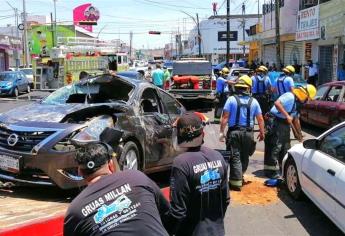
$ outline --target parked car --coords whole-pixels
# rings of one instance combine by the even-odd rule
[[[299,74],[295,73],[293,76],[293,79],[295,86],[305,86],[307,85],[307,81]]]
[[[131,79],[135,79],[142,80],[144,79],[143,75],[138,71],[140,70],[132,70],[128,71],[124,71],[115,73],[120,76],[126,77]],[[143,72],[145,73],[144,70]]]
[[[345,121],[327,131],[317,138],[304,141],[303,144],[296,145],[289,150],[283,161],[283,172],[288,191],[294,199],[298,199],[304,192],[345,234],[345,144]]]
[[[28,184],[56,186],[65,189],[75,188],[84,185],[83,179],[78,175],[77,166],[74,160],[75,150],[74,140],[99,140],[101,133],[106,129],[120,130],[124,132],[120,146],[116,151],[119,164],[122,169],[138,169],[147,173],[169,169],[174,157],[178,154],[175,148],[176,137],[173,133],[172,123],[185,111],[183,106],[169,94],[146,81],[130,79],[122,76],[101,75],[92,77],[58,89],[40,102],[13,109],[0,115],[0,179]]]
[[[21,68],[20,71],[22,71],[24,73],[28,80],[31,88],[33,88],[33,84],[34,80],[33,77],[33,73],[32,68]]]
[[[30,88],[29,82],[24,73],[20,71],[8,71],[4,72],[0,72],[0,94],[3,95],[7,95],[18,96],[20,92],[28,92],[28,94],[31,90],[31,86]]]
[[[332,82],[321,85],[318,89],[316,96],[313,101],[308,101],[301,109],[301,119],[302,121],[316,126],[325,128],[329,128],[345,120],[345,101],[344,97],[345,89],[345,81],[335,81],[337,82]]]

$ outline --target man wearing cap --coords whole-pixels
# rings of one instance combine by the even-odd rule
[[[169,212],[169,204],[160,191],[159,187],[145,175],[142,172],[131,170],[119,172],[115,170],[111,148],[107,145],[103,143],[87,144],[77,149],[76,154],[76,158],[79,172],[86,182],[88,186],[73,200],[69,207],[64,220],[64,236],[87,235],[168,235],[162,223],[161,217]]]
[[[261,66],[257,69],[257,73],[251,77],[253,86],[252,87],[252,94],[254,98],[256,98],[261,108],[262,112],[262,114],[265,114],[269,111],[270,107],[269,103],[270,103],[271,86],[271,82],[268,76],[267,75],[268,71],[267,67],[263,66]]]
[[[295,68],[293,66],[289,65],[284,68],[283,69],[284,74],[281,75],[276,81],[274,89],[275,92],[277,97],[281,96],[283,94],[288,92],[292,92],[292,90],[294,87],[294,82],[292,76],[293,76],[295,72]]]
[[[298,118],[299,109],[302,104],[315,97],[316,93],[316,88],[312,85],[308,85],[305,87],[296,87],[290,92],[285,93],[278,98],[274,104],[270,112],[270,118],[268,122],[271,124],[266,127],[270,127],[266,136],[265,144],[268,148],[264,150],[269,154],[265,153],[264,162],[264,172],[267,177],[272,178],[279,178],[279,170],[281,171],[282,160],[290,147],[290,126],[292,127],[294,132],[299,133],[300,129],[299,116]],[[302,141],[302,136],[298,137],[299,141]]]
[[[224,111],[221,119],[220,134],[220,141],[224,142],[225,137],[224,133],[226,125],[228,124],[228,131],[226,137],[226,148],[231,152],[230,165],[230,178],[229,183],[232,190],[240,191],[243,184],[243,175],[247,169],[249,161],[249,157],[254,153],[256,146],[254,139],[253,129],[254,125],[254,118],[256,118],[259,126],[260,132],[258,137],[261,142],[264,138],[264,123],[260,106],[256,99],[251,96],[252,81],[250,77],[246,75],[240,77],[235,86],[236,95],[229,97],[224,107]]]
[[[227,78],[230,71],[229,70],[227,67],[224,67],[221,71],[219,76],[216,81],[216,95],[218,99],[218,100],[215,105],[214,122],[218,123],[222,113],[223,107],[227,98],[226,89],[228,89]]]
[[[170,189],[171,205],[169,217],[168,231],[172,235],[208,235],[224,235],[224,223],[223,219],[230,199],[228,190],[227,169],[227,165],[220,153],[206,147],[202,146],[204,137],[203,126],[204,114],[186,113],[176,121],[177,135],[177,139],[179,147],[187,151],[175,158],[172,167],[170,183]]]

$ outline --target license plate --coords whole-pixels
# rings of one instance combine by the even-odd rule
[[[19,161],[20,157],[13,157],[8,155],[2,154],[0,154],[0,169],[10,172],[14,173],[18,173],[20,169]]]

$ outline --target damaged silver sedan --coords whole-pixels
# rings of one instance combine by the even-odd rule
[[[40,102],[17,108],[0,115],[0,179],[24,184],[28,184],[52,186],[56,185],[63,189],[79,188],[85,184],[83,180],[78,174],[74,158],[75,152],[74,140],[85,142],[99,140],[102,133],[105,129],[123,132],[121,143],[115,151],[121,169],[138,169],[147,173],[159,171],[169,168],[177,151],[174,147],[174,138],[172,125],[176,118],[186,111],[184,107],[176,100],[166,92],[145,81],[129,79],[125,77],[108,75],[101,75],[84,80],[57,90]]]

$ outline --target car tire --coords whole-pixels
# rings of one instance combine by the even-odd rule
[[[293,159],[293,158],[290,157],[286,162],[285,167],[285,173],[284,173],[287,190],[292,197],[296,200],[300,199],[302,195],[302,191],[298,175],[298,171],[295,163]]]
[[[30,93],[31,92],[31,88],[29,84],[27,86],[27,93]]]
[[[124,145],[124,146],[121,154],[119,163],[121,171],[122,170],[130,170],[128,169],[135,170],[139,170],[139,151],[137,146],[134,142],[130,141]]]
[[[13,90],[12,94],[14,97],[18,97],[19,95],[19,91],[17,87],[16,86]]]

